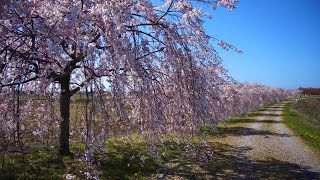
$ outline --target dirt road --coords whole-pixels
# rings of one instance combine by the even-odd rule
[[[208,160],[208,164],[202,164],[196,159],[191,158],[187,155],[172,160],[165,165],[165,173],[161,174],[161,178],[154,178],[157,179],[278,179],[320,179],[320,161],[319,157],[320,152],[313,152],[284,124],[281,116],[284,103],[280,103],[251,114],[253,114],[254,120],[250,119],[241,119],[242,123],[230,124],[230,126],[222,128],[221,133],[210,141],[214,151],[214,157]]]
[[[232,163],[234,167],[223,173],[216,173],[216,179],[224,178],[249,179],[320,179],[320,161],[310,149],[283,124],[281,114],[284,103],[271,106],[258,113],[255,121],[248,123],[241,123],[231,127],[228,134],[223,139],[222,144],[223,144],[234,149],[232,156],[236,158],[236,162]]]

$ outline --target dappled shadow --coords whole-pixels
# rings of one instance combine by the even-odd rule
[[[214,157],[210,158],[207,163],[201,161],[197,158],[193,158],[185,154],[181,155],[181,156],[166,163],[164,165],[160,171],[163,175],[163,179],[176,179],[180,178],[193,179],[213,179],[219,177],[229,177],[238,178],[240,177],[237,172],[237,164],[238,160],[244,157],[246,155],[244,153],[252,149],[248,147],[234,147],[226,144],[218,143],[211,143],[212,147],[214,151]]]
[[[158,174],[162,174],[161,179],[176,179],[180,178],[193,179],[316,179],[320,177],[320,173],[311,171],[308,167],[301,166],[293,163],[277,160],[272,158],[264,160],[252,160],[246,157],[246,153],[252,149],[249,147],[236,147],[220,143],[212,143],[214,150],[214,157],[207,163],[203,163],[196,159],[191,158],[186,155],[184,155],[169,162],[164,164],[164,165]]]
[[[104,154],[100,154],[98,159],[100,160],[100,165],[99,169],[103,174],[100,176],[104,179],[128,179],[129,177],[142,176],[149,176],[156,171],[159,166],[153,158],[146,156],[145,163],[142,164],[140,158],[143,154],[147,155],[146,148],[145,144],[139,143],[132,144],[119,141],[114,141],[116,142],[109,143],[107,152]]]
[[[284,133],[275,133],[270,131],[264,130],[258,130],[254,128],[242,127],[224,127],[220,129],[221,132],[221,136],[225,137],[226,136],[248,136],[257,135],[270,136],[287,137],[291,137],[291,135]]]
[[[274,159],[255,160],[249,159],[246,155],[252,148],[248,146],[239,147],[217,142],[209,142],[213,151],[213,157],[208,157],[208,162],[200,161],[201,151],[199,154],[200,147],[196,156],[192,156],[184,151],[185,144],[181,143],[166,142],[162,145],[167,149],[162,157],[160,163],[147,156],[148,150],[146,143],[130,143],[118,141],[107,143],[107,152],[97,154],[96,156],[101,165],[98,167],[100,179],[141,179],[138,177],[145,177],[145,179],[235,179],[318,179],[320,176],[319,172],[313,172],[307,167],[301,166],[297,164],[281,161]],[[48,179],[59,179],[67,170],[58,166],[64,166],[63,161],[55,162],[53,167],[53,162],[43,161],[44,155],[40,156],[34,156],[35,160],[42,162],[38,165],[44,166],[33,169],[29,169],[34,171],[49,174],[54,172],[45,170],[42,168],[55,169],[60,168],[56,175]],[[141,164],[140,156],[146,154],[146,160],[144,164]],[[16,176],[0,175],[0,179],[8,177],[10,178],[15,177]],[[67,173],[78,172],[78,170],[72,169]],[[30,176],[34,179],[42,179],[37,176]],[[19,167],[10,167],[11,172],[15,172],[14,168]],[[80,162],[71,162],[75,164]],[[42,164],[47,162],[48,165]],[[67,163],[68,167],[71,165]]]
[[[193,157],[188,154],[186,154],[183,148],[186,144],[165,143],[165,146],[170,148],[166,153],[171,153],[170,158],[162,158],[162,163],[157,162],[148,157],[144,166],[142,166],[139,157],[144,150],[145,146],[143,145],[137,145],[133,146],[127,143],[116,142],[108,145],[111,151],[109,151],[105,154],[101,154],[100,158],[100,165],[99,169],[102,173],[100,178],[107,179],[134,179],[141,176],[148,177],[147,179],[175,179],[179,178],[188,179],[215,179],[219,178],[226,179],[237,179],[273,177],[281,178],[282,177],[291,177],[292,173],[288,173],[288,170],[296,173],[293,177],[307,177],[305,176],[315,177],[316,176],[307,170],[300,167],[288,165],[291,169],[285,170],[286,162],[266,161],[261,161],[253,162],[246,157],[246,153],[252,149],[249,147],[237,147],[221,143],[210,143],[214,152],[213,157],[209,158],[207,163],[200,161],[199,156]],[[276,169],[278,166],[281,170],[275,171],[269,171],[269,169]]]
[[[237,171],[237,163],[239,158],[246,156],[243,154],[252,148],[246,147],[234,147],[226,144],[218,143],[211,143],[212,147],[214,151],[214,157],[209,158],[207,162],[203,162],[198,158],[191,157],[185,154],[181,154],[180,156],[173,159],[163,164],[158,174],[162,174],[162,178],[157,179],[181,179],[179,178],[188,179],[214,179],[218,177],[221,178],[221,177],[226,178],[231,177],[238,178]]]
[[[309,167],[301,166],[297,164],[278,160],[273,158],[270,158],[266,160],[253,161],[252,163],[253,169],[253,173],[256,178],[263,179],[318,179],[320,178],[320,174],[319,172],[315,172],[308,170],[310,169]]]

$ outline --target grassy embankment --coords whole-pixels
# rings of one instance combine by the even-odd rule
[[[320,96],[315,96],[313,97],[300,99],[287,104],[284,109],[283,114],[285,124],[290,128],[309,145],[316,150],[320,152]]]

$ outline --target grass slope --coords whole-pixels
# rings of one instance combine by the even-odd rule
[[[292,103],[288,103],[284,108],[283,115],[285,124],[290,128],[309,145],[314,148],[318,151],[320,151],[320,98],[309,98],[305,99],[300,99],[299,101]]]

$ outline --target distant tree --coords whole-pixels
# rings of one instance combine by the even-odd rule
[[[203,120],[215,123],[211,109],[215,105],[211,102],[217,95],[217,87],[225,83],[225,78],[221,77],[225,71],[221,65],[221,61],[211,43],[210,39],[216,42],[225,49],[235,49],[231,45],[208,36],[203,27],[203,18],[210,16],[195,6],[199,4],[205,4],[214,7],[223,6],[231,10],[235,7],[237,0],[199,0],[195,1],[181,0],[154,1],[148,0],[63,0],[56,1],[43,0],[1,0],[0,5],[0,74],[1,92],[8,92],[8,87],[14,87],[15,91],[22,88],[40,91],[45,91],[58,85],[60,94],[60,155],[69,155],[70,98],[81,89],[86,88],[94,80],[104,77],[108,88],[115,100],[114,105],[117,116],[120,120],[128,119],[124,106],[129,94],[134,98],[135,115],[140,118],[141,128],[156,131],[162,128],[170,122],[180,127],[171,130],[179,130],[183,124],[185,129],[196,129]],[[37,82],[37,87],[32,87],[31,82]]]

